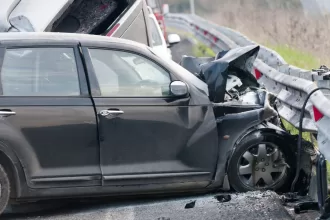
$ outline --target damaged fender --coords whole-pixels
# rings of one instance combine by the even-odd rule
[[[297,138],[281,129],[280,119],[275,108],[276,97],[262,88],[252,73],[253,65],[260,48],[257,44],[218,53],[215,57],[210,57],[198,58],[184,56],[181,62],[181,65],[207,84],[209,93],[209,99],[213,104],[213,108],[217,123],[218,136],[219,142],[219,151],[217,165],[213,183],[209,187],[226,189],[230,190],[230,184],[227,177],[228,171],[228,165],[237,147],[246,138],[265,138],[279,145],[286,151],[288,158],[284,161],[278,161],[278,164],[291,165],[291,167],[286,184],[288,186],[292,177],[291,173],[296,165],[295,158],[296,152]],[[301,168],[300,187],[297,191],[302,192],[306,190],[310,177],[311,166],[310,153],[313,150],[309,150],[303,153],[302,160],[306,162]]]
[[[264,123],[257,125],[246,131],[243,135],[238,138],[232,149],[228,158],[228,165],[235,151],[237,146],[246,138],[250,136],[255,136],[255,138],[261,135],[267,136],[265,135],[271,134],[277,137],[288,149],[293,154],[291,155],[296,155],[297,149],[297,145],[298,135],[292,135],[281,128],[272,124],[273,123],[265,122]],[[300,173],[298,180],[298,184],[296,184],[295,192],[297,192],[301,195],[306,195],[309,189],[311,176],[312,172],[312,161],[311,156],[315,155],[315,152],[313,146],[310,142],[303,141],[303,150],[301,154],[301,158]],[[295,172],[296,166],[296,158],[291,162],[292,166],[288,168]],[[226,174],[229,172],[228,167],[226,167]]]
[[[229,114],[224,116],[217,119],[217,125],[219,141],[219,152],[217,166],[215,175],[214,180],[215,185],[211,185],[211,187],[222,187],[224,184],[224,179],[227,172],[226,167],[231,155],[234,151],[235,146],[238,140],[242,137],[252,129],[257,126],[265,120],[265,115],[269,116],[270,114],[268,110],[264,108],[258,109],[235,114]]]

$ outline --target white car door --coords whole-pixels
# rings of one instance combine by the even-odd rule
[[[1,0],[0,13],[0,32],[23,31],[33,31],[38,32],[49,31],[53,24],[63,13],[72,3],[75,0],[58,0],[54,1],[40,0]]]
[[[168,49],[166,41],[155,17],[151,12],[149,16],[149,17],[151,33],[152,37],[152,47],[157,54],[158,55],[163,58],[168,59],[172,59],[171,51]]]

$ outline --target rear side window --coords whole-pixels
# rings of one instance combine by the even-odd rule
[[[7,49],[5,53],[4,60],[1,70],[1,75],[2,91],[4,96],[76,96],[80,95],[80,91],[77,67],[73,48],[22,48],[20,49]]]

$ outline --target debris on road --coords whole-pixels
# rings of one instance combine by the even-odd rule
[[[231,195],[218,195],[213,198],[217,199],[219,202],[223,203],[224,202],[229,202],[231,199]]]
[[[187,209],[194,208],[196,203],[196,201],[191,201],[193,202],[188,203],[185,205],[185,209]]]

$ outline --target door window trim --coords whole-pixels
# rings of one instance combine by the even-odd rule
[[[18,97],[37,98],[57,97],[60,98],[73,98],[90,97],[90,95],[85,70],[81,56],[80,51],[79,45],[67,44],[53,44],[49,43],[51,44],[33,45],[32,44],[12,45],[12,44],[0,46],[0,99],[1,97],[12,98]],[[70,96],[66,95],[60,96],[52,95],[54,96],[13,96],[3,95],[2,77],[2,73],[1,73],[4,60],[4,57],[7,50],[16,49],[36,49],[43,48],[57,48],[72,49],[75,57],[75,63],[77,72],[79,87],[80,94],[78,95]]]
[[[6,49],[4,46],[3,48],[0,44],[0,96],[4,95],[3,94],[2,81],[2,73],[1,73],[4,60],[4,57]]]
[[[172,75],[171,71],[170,71],[162,65],[154,60],[151,59],[147,56],[141,53],[134,51],[126,49],[121,49],[114,47],[91,46],[84,46],[82,47],[83,55],[87,66],[88,72],[87,76],[88,75],[91,88],[91,94],[93,98],[114,98],[119,99],[117,98],[134,99],[140,99],[145,98],[149,99],[170,98],[174,98],[174,96],[135,96],[137,97],[131,96],[103,96],[101,95],[101,91],[97,78],[92,61],[89,51],[91,49],[106,50],[124,52],[138,55],[148,60],[164,70],[164,71],[168,73],[170,78],[170,82],[174,82],[174,78]]]

